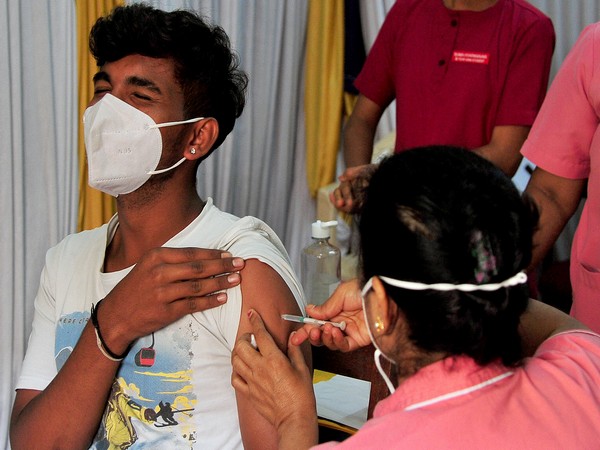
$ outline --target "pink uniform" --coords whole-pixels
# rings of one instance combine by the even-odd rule
[[[510,449],[546,450],[551,449],[600,449],[600,336],[586,331],[572,331],[553,336],[541,345],[533,358],[528,359],[522,367],[508,368],[496,363],[481,367],[468,357],[448,358],[425,367],[404,382],[395,393],[378,404],[373,417],[353,436],[339,444],[329,443],[315,448],[323,449],[335,446],[340,449],[442,449],[447,448],[499,450]]]
[[[452,145],[474,148],[490,143],[494,126],[509,125],[531,126],[546,92],[555,36],[551,20],[524,0],[500,0],[493,6],[482,12],[448,10],[441,0],[398,0],[388,14],[355,85],[363,95],[384,108],[396,98],[397,127],[396,151],[423,145]]]
[[[542,169],[555,175],[570,179],[588,179],[587,198],[572,246],[571,257],[571,280],[573,291],[572,315],[595,331],[600,333],[600,173],[594,175],[600,168],[600,22],[586,28],[563,63],[551,87],[529,136],[522,149],[523,155]]]

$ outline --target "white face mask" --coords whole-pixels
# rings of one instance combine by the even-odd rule
[[[84,128],[84,139],[89,168],[89,185],[113,196],[130,193],[142,186],[152,175],[169,171],[186,161],[184,157],[168,169],[155,170],[160,161],[162,153],[162,137],[158,128],[196,122],[202,119],[202,117],[181,121],[158,124],[148,115],[110,94],[105,94],[101,100],[87,108],[83,116]]]
[[[523,272],[519,272],[513,276],[499,283],[473,284],[458,284],[442,283],[428,284],[417,282],[398,280],[391,278],[382,276],[378,277],[384,282],[390,285],[409,290],[426,290],[449,291],[456,290],[465,292],[480,291],[493,291],[504,288],[526,283],[527,279],[527,275]],[[385,355],[378,345],[371,331],[365,303],[365,298],[372,286],[372,281],[373,277],[371,277],[364,286],[361,293],[364,318],[367,330],[371,341],[376,349],[374,353],[375,364],[381,376],[384,380],[391,393],[395,393],[395,388],[387,375],[381,366],[380,357],[382,356],[394,364],[397,364],[392,359]]]

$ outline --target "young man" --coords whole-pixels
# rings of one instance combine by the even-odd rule
[[[103,227],[69,236],[48,252],[35,307],[33,329],[17,390],[11,424],[12,448],[132,448],[145,446],[165,448],[274,448],[276,434],[243,395],[236,394],[230,385],[231,351],[237,336],[249,330],[248,319],[240,313],[252,307],[260,310],[283,349],[291,326],[279,319],[282,312],[301,313],[304,307],[301,290],[280,240],[266,224],[252,217],[241,219],[218,210],[209,199],[201,200],[195,188],[197,167],[224,139],[243,110],[247,77],[239,68],[224,31],[185,11],[166,13],[141,4],[118,8],[95,24],[90,34],[90,48],[100,69],[94,78],[96,95],[83,116],[91,185],[117,197],[117,214]]]
[[[342,185],[331,199],[338,209],[349,212],[356,208],[352,194],[353,180],[369,174],[374,135],[381,116],[391,102],[396,99],[396,153],[417,146],[436,145],[453,145],[471,149],[495,164],[512,177],[521,162],[519,150],[527,135],[546,92],[555,38],[551,20],[524,0],[398,0],[387,15],[356,83],[360,95],[344,130],[344,154],[347,171],[340,179]]]

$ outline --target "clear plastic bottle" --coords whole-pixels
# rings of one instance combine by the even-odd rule
[[[312,224],[312,236],[313,242],[303,249],[301,260],[301,279],[308,303],[317,305],[321,304],[328,299],[331,294],[339,284],[341,279],[341,255],[340,250],[329,242],[330,234],[330,228],[337,225],[337,221],[322,222],[318,220]]]

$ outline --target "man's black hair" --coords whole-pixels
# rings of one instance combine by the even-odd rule
[[[157,58],[171,58],[175,63],[175,75],[182,88],[184,96],[184,110],[186,118],[199,117],[214,117],[219,125],[219,135],[212,149],[217,148],[233,128],[235,121],[242,113],[245,103],[245,94],[248,82],[247,75],[240,69],[237,55],[231,50],[229,38],[221,27],[207,23],[203,18],[193,12],[180,10],[171,12],[162,11],[143,4],[117,7],[108,15],[97,20],[90,33],[89,46],[98,66],[102,67],[105,63],[116,61],[126,56],[134,54]]]

